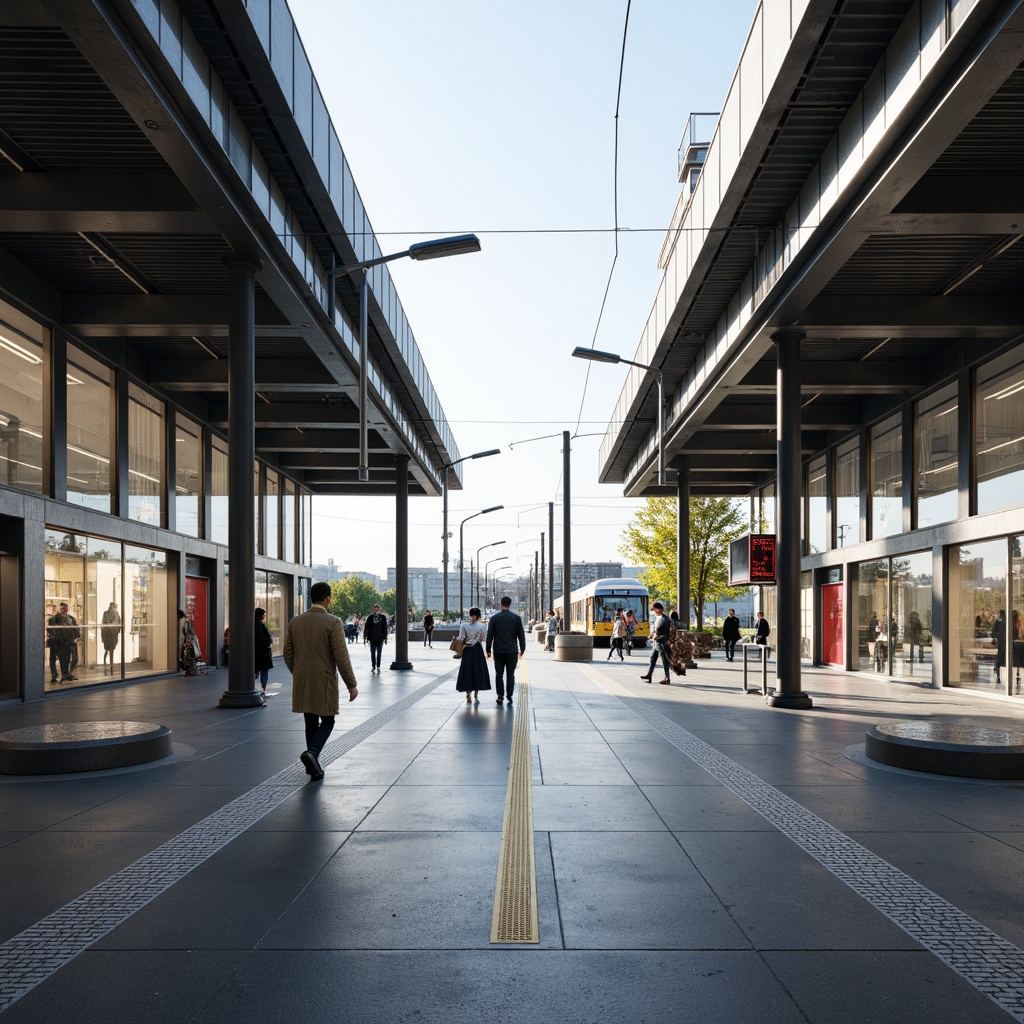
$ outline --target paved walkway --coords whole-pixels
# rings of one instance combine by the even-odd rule
[[[365,649],[353,647],[362,693],[343,713],[325,756],[326,779],[310,784],[298,763],[303,723],[290,712],[290,677],[275,669],[267,709],[218,710],[227,673],[114,687],[0,709],[0,731],[43,722],[130,719],[170,725],[177,745],[172,762],[125,771],[48,779],[0,779],[0,1024],[49,1020],[179,1022],[522,1022],[793,1022],[1024,1022],[1024,785],[914,775],[863,763],[863,733],[875,722],[921,716],[1024,727],[1024,707],[957,690],[939,692],[869,677],[808,670],[803,681],[816,706],[808,712],[776,711],[740,689],[740,666],[717,658],[668,688],[639,680],[645,660],[560,664],[531,642],[525,664],[530,700],[498,708],[489,694],[472,708],[455,692],[451,654],[411,645],[414,672],[370,677]],[[490,943],[513,725],[521,708],[529,722],[538,943]]]

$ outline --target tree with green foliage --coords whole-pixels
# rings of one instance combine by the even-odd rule
[[[373,605],[382,603],[381,596],[373,585],[357,576],[349,576],[343,579],[331,581],[331,602],[328,611],[346,621],[351,615],[358,613],[363,616],[372,611]]]
[[[702,628],[706,600],[736,597],[745,587],[729,588],[728,583],[728,560],[729,544],[748,529],[747,517],[739,502],[733,499],[696,497],[689,501],[690,588],[698,628]],[[652,497],[640,508],[624,532],[620,551],[627,559],[647,566],[643,579],[653,598],[668,602],[676,598],[678,557],[677,552],[677,499]],[[689,609],[679,608],[681,620],[688,625]]]

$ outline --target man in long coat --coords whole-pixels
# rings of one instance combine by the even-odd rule
[[[358,694],[356,678],[351,666],[342,621],[327,611],[331,598],[330,584],[319,582],[310,588],[311,609],[291,619],[287,628],[283,652],[285,663],[293,677],[292,711],[304,714],[306,749],[299,757],[312,781],[321,779],[325,776],[318,757],[333,730],[339,707],[338,673],[347,686],[349,702],[355,700]]]

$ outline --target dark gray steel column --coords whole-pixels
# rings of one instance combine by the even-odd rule
[[[571,489],[570,484],[571,464],[570,431],[563,431],[563,577],[562,581],[563,621],[562,632],[571,632],[571,607],[570,603],[571,587]]]
[[[776,688],[765,700],[770,706],[800,709],[812,707],[811,698],[801,691],[800,631],[801,505],[801,425],[800,346],[804,335],[799,332],[779,332],[772,336],[777,351],[777,458],[778,472],[776,502],[777,557]]]
[[[549,609],[553,609],[556,602],[556,597],[554,591],[554,502],[548,502],[548,556],[549,590],[550,602]]]
[[[263,268],[259,260],[240,255],[231,255],[223,260],[228,268],[230,305],[228,386],[229,450],[228,482],[230,511],[228,544],[229,584],[228,618],[231,638],[228,685],[219,702],[221,708],[257,707],[266,704],[255,685],[254,620],[255,598],[255,541],[253,524],[256,512],[256,497],[253,492],[253,468],[255,457],[255,318],[254,303],[256,274]]]
[[[409,659],[408,642],[409,634],[408,611],[409,568],[408,561],[408,477],[409,455],[396,455],[396,602],[395,625],[395,659],[390,666],[390,670],[401,671],[413,670],[413,666]]]

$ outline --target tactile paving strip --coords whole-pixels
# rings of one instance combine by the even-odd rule
[[[285,800],[309,780],[303,767],[298,764],[283,770],[25,930],[0,945],[0,1013],[193,870]],[[448,680],[447,674],[427,684],[371,718],[327,743],[319,759],[325,768]]]
[[[529,688],[526,664],[522,661],[511,745],[510,761],[491,928],[490,943],[539,943],[532,803],[531,758],[529,715]]]
[[[916,941],[1018,1021],[1024,1022],[1024,950],[1009,942],[755,775],[649,706],[642,698],[618,698],[668,740]]]

